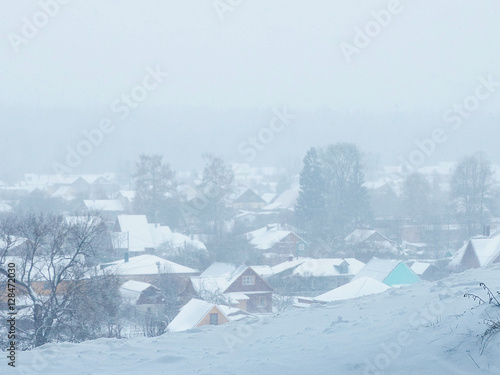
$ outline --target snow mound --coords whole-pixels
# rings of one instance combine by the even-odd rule
[[[492,336],[484,347],[481,337],[486,330],[485,319],[500,318],[500,308],[490,305],[478,305],[472,300],[463,297],[465,293],[473,293],[485,297],[485,292],[478,284],[483,281],[494,291],[500,290],[499,264],[490,268],[471,270],[434,283],[422,282],[406,287],[388,290],[384,293],[303,309],[292,309],[276,315],[231,322],[220,326],[208,326],[178,333],[169,333],[157,338],[142,338],[125,340],[103,339],[76,344],[62,343],[49,344],[32,351],[18,353],[18,367],[10,373],[63,375],[104,374],[226,374],[325,374],[359,375],[366,374],[445,375],[500,374],[500,358],[498,354],[500,335]]]

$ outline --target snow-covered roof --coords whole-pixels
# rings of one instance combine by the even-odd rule
[[[145,215],[118,215],[117,219],[122,233],[127,234],[128,232],[125,248],[128,246],[129,251],[139,252],[140,251],[144,251],[148,248],[153,248],[157,245],[153,240],[149,226]]]
[[[270,204],[277,195],[273,193],[265,193],[260,197],[268,204]]]
[[[222,277],[229,278],[234,271],[235,271],[237,267],[231,264],[219,262],[214,262],[202,273],[201,273],[199,277]]]
[[[271,210],[284,209],[288,210],[293,211],[299,196],[300,189],[298,186],[293,188],[285,190],[282,194],[275,198],[273,202],[262,209],[266,210]]]
[[[217,305],[217,306],[222,313],[229,319],[233,321],[237,321],[245,318],[251,315],[247,312],[243,310],[237,308],[231,307],[224,305]]]
[[[122,297],[131,303],[135,304],[140,297],[142,292],[151,287],[157,288],[151,285],[152,284],[131,280],[121,285],[119,291]]]
[[[276,275],[288,270],[292,268],[296,268],[302,264],[306,261],[313,258],[306,258],[301,257],[297,258],[292,259],[294,260],[283,262],[272,267],[273,276],[274,275]]]
[[[399,260],[374,258],[354,277],[353,281],[365,277],[370,277],[391,286],[400,285],[408,285],[417,282],[419,279],[417,275],[403,262]],[[396,269],[397,271],[393,273]]]
[[[329,302],[350,299],[383,292],[391,288],[390,287],[370,277],[363,277],[332,290],[319,296],[314,298],[314,300],[322,302]]]
[[[176,248],[182,248],[188,245],[200,250],[206,250],[205,246],[201,241],[195,240],[183,234],[172,232],[168,226],[162,226],[154,224],[149,224],[145,215],[118,215],[117,220],[121,231],[112,233],[111,235],[114,248],[127,248],[133,252],[143,252],[150,248],[157,248],[165,242]]]
[[[191,279],[193,286],[198,293],[205,293],[220,294],[224,293],[231,284],[248,269],[248,266],[242,265],[238,267],[226,263],[214,262],[211,266],[204,271],[199,277],[191,277]]]
[[[124,208],[122,204],[119,200],[84,200],[84,203],[87,209],[93,210],[112,211],[121,212],[119,211],[124,211]]]
[[[431,263],[418,262],[414,262],[411,267],[410,267],[413,272],[418,275],[423,275],[431,265]]]
[[[388,239],[375,230],[370,230],[356,229],[350,234],[345,238],[345,242],[350,244],[355,245],[362,243],[369,239],[371,238],[369,237],[375,236],[374,240],[377,241],[389,241]]]
[[[194,274],[198,272],[197,270],[178,264],[151,254],[146,254],[128,258],[130,261],[121,260],[105,264],[102,265],[105,272],[108,273],[125,276],[126,275],[152,275],[160,273],[181,274]]]
[[[365,267],[364,263],[354,258],[348,258],[344,259],[338,258],[329,259],[328,257],[323,259],[309,259],[301,264],[293,271],[293,275],[304,277],[310,276],[315,277],[342,276],[340,275],[356,275]],[[340,273],[338,266],[347,261],[348,268],[347,269],[347,273]]]
[[[180,233],[172,232],[168,226],[157,226],[154,224],[149,224],[150,229],[153,241],[158,246],[164,243],[167,243],[172,246],[176,248],[183,248],[186,246],[191,246],[197,249],[202,250],[206,250],[204,243],[198,240],[192,239],[190,237]]]
[[[181,308],[178,314],[170,323],[167,328],[169,332],[176,332],[183,331],[195,328],[203,319],[216,305],[199,299],[191,299],[188,303]],[[218,310],[227,318],[224,312]]]
[[[500,236],[490,238],[472,239],[471,241],[474,248],[480,264],[482,266],[488,265],[500,256]]]
[[[245,236],[256,249],[263,250],[268,250],[291,234],[296,234],[289,230],[282,230],[280,224],[270,224],[270,225],[245,234]]]
[[[251,267],[256,273],[265,278],[270,276],[273,275],[273,271],[271,266],[267,265],[260,265],[256,266],[251,266]]]
[[[500,256],[500,235],[493,237],[476,238],[472,239],[461,248],[457,253],[450,263],[449,267],[454,268],[460,265],[467,250],[470,244],[472,246],[478,259],[479,263],[481,267],[486,266],[490,264],[496,259]]]
[[[377,258],[373,258],[358,274],[355,278],[356,279],[364,277],[370,277],[381,282],[402,262],[400,260],[382,259]]]

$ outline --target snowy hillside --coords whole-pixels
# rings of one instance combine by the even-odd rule
[[[489,305],[478,306],[473,300],[464,298],[463,293],[474,293],[486,299],[485,292],[477,285],[483,281],[494,291],[500,290],[500,265],[491,268],[469,271],[435,283],[422,282],[406,288],[389,290],[381,294],[299,310],[290,310],[278,315],[250,322],[235,322],[215,327],[206,327],[149,339],[144,338],[127,340],[104,339],[78,344],[63,343],[46,345],[34,351],[19,353],[17,374],[94,374],[296,374],[440,374],[460,375],[500,373],[500,335],[492,338],[481,354],[481,336],[486,329],[484,319],[500,319],[500,308]]]

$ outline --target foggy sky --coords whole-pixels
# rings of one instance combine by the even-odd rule
[[[220,20],[211,0],[73,1],[59,7],[58,13],[16,52],[11,44],[12,34],[22,35],[23,17],[31,20],[40,7],[39,3],[0,0],[0,103],[1,159],[0,176],[18,169],[50,172],[50,162],[64,158],[66,147],[74,147],[82,138],[82,130],[96,128],[103,117],[117,116],[110,109],[112,103],[142,82],[149,68],[157,67],[169,74],[125,120],[115,120],[116,128],[78,168],[85,171],[95,168],[114,168],[121,159],[134,159],[139,152],[161,152],[177,168],[191,168],[200,164],[202,151],[215,151],[234,161],[247,161],[237,150],[240,144],[270,123],[274,108],[288,107],[298,117],[251,162],[264,164],[288,157],[301,157],[308,147],[337,141],[357,141],[365,151],[380,153],[385,163],[397,165],[399,156],[411,153],[416,139],[427,137],[437,127],[447,127],[442,117],[447,110],[474,93],[480,76],[500,78],[500,51],[497,47],[500,31],[498,1],[460,2],[450,0],[401,2],[401,13],[393,15],[389,25],[348,63],[341,51],[341,43],[353,43],[357,28],[363,29],[373,17],[371,12],[386,9],[389,1],[275,0],[245,0]],[[449,133],[449,140],[440,147],[428,162],[463,156],[464,152],[484,149],[490,158],[499,162],[497,154],[499,90],[484,101],[460,129]]]

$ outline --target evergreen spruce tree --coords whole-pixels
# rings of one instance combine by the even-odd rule
[[[324,192],[325,186],[323,177],[323,173],[321,165],[321,161],[315,148],[311,148],[307,153],[304,159],[304,166],[300,176],[300,188],[299,197],[295,209],[295,214],[297,225],[303,230],[312,234],[319,235],[323,234],[326,215],[325,199]]]

